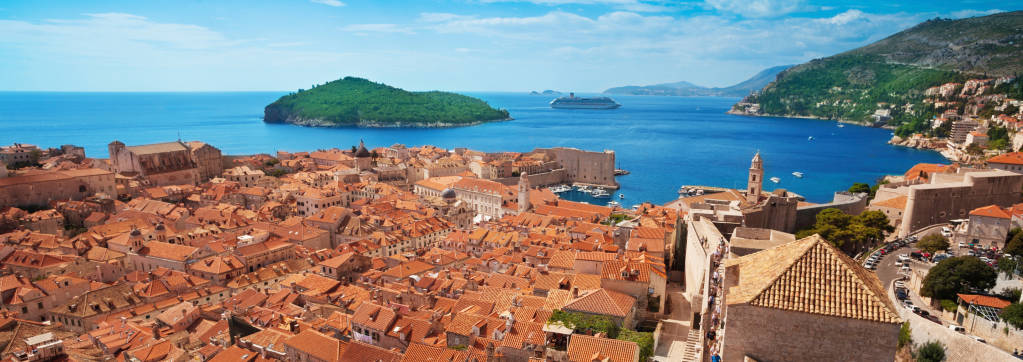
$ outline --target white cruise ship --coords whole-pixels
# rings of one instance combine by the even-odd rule
[[[615,109],[622,106],[612,99],[608,97],[594,97],[590,98],[574,96],[574,93],[570,93],[569,97],[559,97],[550,102],[550,106],[553,108],[562,109]]]

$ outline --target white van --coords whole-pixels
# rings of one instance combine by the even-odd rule
[[[965,329],[963,327],[956,325],[950,325],[952,324],[948,325],[948,328],[956,332],[965,333]]]

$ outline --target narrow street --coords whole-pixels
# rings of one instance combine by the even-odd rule
[[[662,320],[662,330],[660,340],[654,355],[653,360],[658,361],[682,361],[687,338],[691,327],[689,302],[684,297],[681,285],[674,283],[669,283],[667,292],[670,296],[671,308],[670,318]]]

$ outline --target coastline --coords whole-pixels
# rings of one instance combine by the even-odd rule
[[[785,118],[808,119],[827,121],[832,121],[838,123],[854,125],[865,127],[893,130],[896,128],[888,125],[877,127],[863,123],[849,120],[828,118],[816,116],[786,115],[764,114],[757,114],[739,111],[736,111],[731,109],[725,112],[726,114],[755,117],[778,118]]]

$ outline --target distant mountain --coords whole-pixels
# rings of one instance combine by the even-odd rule
[[[626,86],[607,89],[602,93],[611,94],[645,95],[684,96],[724,96],[741,97],[749,95],[752,91],[759,90],[775,79],[776,75],[792,65],[785,65],[768,68],[758,73],[749,79],[734,85],[722,88],[716,87],[711,88],[699,86],[689,82],[684,81],[643,86]]]
[[[562,93],[558,91],[548,89],[541,92],[534,91],[530,92],[530,95],[561,95]]]
[[[411,92],[357,77],[346,77],[307,90],[303,90],[283,96],[264,108],[264,123],[288,123],[307,126],[334,127],[347,126],[372,127],[441,127],[471,125],[485,122],[510,119],[507,110],[494,109],[480,99],[453,93],[436,91],[422,92]]]
[[[923,131],[930,118],[941,111],[923,101],[925,89],[949,82],[962,82],[969,79],[1014,76],[1023,70],[1023,10],[957,20],[939,19],[929,20],[874,43],[829,57],[794,66],[780,73],[776,80],[733,107],[732,113],[759,115],[815,117],[870,124],[876,111],[883,107],[892,113],[884,125],[892,127],[907,126],[903,133]]]

